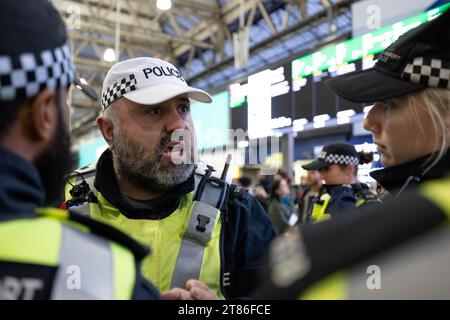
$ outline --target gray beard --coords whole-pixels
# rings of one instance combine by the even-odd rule
[[[150,152],[141,145],[139,145],[132,140],[121,134],[120,129],[114,128],[114,146],[112,151],[113,155],[114,166],[120,170],[121,174],[125,176],[131,183],[144,190],[159,191],[167,191],[188,180],[193,173],[194,169],[193,158],[190,164],[176,164],[170,163],[164,166],[161,162],[162,155],[166,144],[170,141],[170,136],[167,136],[162,139],[153,152]]]

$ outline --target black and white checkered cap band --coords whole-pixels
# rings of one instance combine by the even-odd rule
[[[359,163],[359,158],[354,156],[338,154],[327,153],[325,152],[321,152],[319,156],[319,158],[323,159],[326,162],[332,164],[337,164],[350,165],[348,164],[358,165]]]
[[[450,62],[444,60],[431,58],[417,57],[411,63],[406,65],[402,74],[402,78],[409,81],[417,84],[421,84],[425,85],[429,87],[439,88],[450,89]]]
[[[108,106],[118,99],[124,95],[137,89],[137,82],[133,73],[128,76],[123,78],[112,85],[103,93],[102,98],[101,104],[102,106],[102,110],[105,111]]]
[[[0,101],[10,101],[23,98],[25,99],[35,97],[39,92],[45,88],[53,89],[67,86],[74,81],[75,71],[72,61],[69,44],[66,42],[63,46],[49,50],[42,51],[38,54],[32,53],[25,53],[12,57],[13,56],[0,55]]]

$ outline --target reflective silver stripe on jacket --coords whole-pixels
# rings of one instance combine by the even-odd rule
[[[75,206],[69,208],[69,211],[81,215],[88,217],[90,217],[90,204],[89,202],[85,202],[81,205]]]
[[[74,228],[63,226],[61,244],[59,252],[59,264],[53,287],[51,299],[61,300],[100,299],[114,299],[114,285],[113,258],[109,242],[91,234],[84,233]]]
[[[179,251],[171,283],[171,288],[177,287],[184,288],[187,280],[192,279],[199,279],[204,253],[205,247],[210,239],[216,219],[219,215],[218,210],[214,207],[202,202],[195,201],[193,207],[191,217]],[[204,231],[198,228],[199,224],[203,218],[207,220]]]

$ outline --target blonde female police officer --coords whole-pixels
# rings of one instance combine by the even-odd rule
[[[450,163],[448,151],[450,131],[450,10],[434,20],[406,33],[381,54],[373,69],[344,75],[329,81],[330,87],[341,97],[355,101],[364,102],[377,101],[365,121],[365,127],[372,132],[385,168],[373,174],[396,199],[379,206],[315,225],[304,227],[301,232],[282,239],[273,245],[271,252],[269,280],[264,283],[255,295],[260,298],[321,298],[376,299],[381,298],[404,299],[450,299],[450,291],[450,180],[448,176]],[[295,266],[286,273],[286,266]]]

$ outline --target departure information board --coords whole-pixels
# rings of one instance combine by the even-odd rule
[[[364,35],[353,38],[344,42],[326,47],[309,55],[298,58],[292,62],[292,76],[294,81],[301,78],[319,73],[325,70],[334,69],[349,62],[368,56],[380,53],[407,31],[433,19],[450,7],[450,4],[446,4],[437,8],[403,20],[388,26],[373,31]]]
[[[450,7],[449,3],[436,8],[358,37],[337,44],[331,45],[305,56],[297,58],[290,63],[274,68],[261,71],[257,75],[258,85],[249,86],[248,79],[238,83],[234,83],[229,86],[229,105],[231,116],[231,128],[251,129],[263,125],[272,129],[288,126],[297,119],[305,119],[312,122],[315,116],[326,115],[330,118],[336,117],[339,112],[348,110],[355,113],[363,112],[364,104],[351,102],[336,96],[325,83],[327,79],[355,71],[365,70],[373,67],[379,54],[403,34],[409,30],[433,19]],[[270,90],[270,105],[268,101],[268,92],[264,91],[264,100],[262,97],[261,84],[265,84],[263,90]],[[267,126],[269,114],[271,118],[270,125]],[[264,118],[258,117],[259,113],[264,114]],[[249,95],[253,97],[249,102]]]

